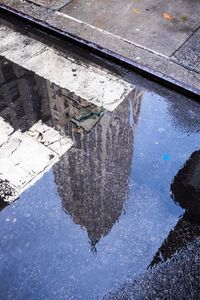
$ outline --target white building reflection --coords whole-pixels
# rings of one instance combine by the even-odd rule
[[[74,222],[87,230],[92,249],[96,251],[95,244],[104,236],[109,233],[112,227],[118,220],[122,213],[124,204],[129,188],[129,179],[134,148],[134,135],[138,122],[142,97],[142,93],[134,90],[130,97],[125,101],[112,113],[106,112],[99,122],[88,134],[82,133],[80,134],[74,133],[73,128],[70,123],[66,128],[67,134],[72,135],[75,142],[75,146],[72,150],[65,154],[59,163],[54,166],[55,179],[62,202],[63,209],[71,216]],[[134,125],[130,120],[133,119]]]

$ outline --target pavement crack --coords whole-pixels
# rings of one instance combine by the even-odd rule
[[[41,5],[30,0],[26,0],[24,1],[30,4],[38,7],[43,7]]]
[[[60,139],[53,141],[50,143],[48,143],[47,147],[51,146],[52,145],[61,141],[62,138],[58,138]],[[45,144],[45,141],[44,142]],[[60,143],[60,144],[61,144],[62,143]]]
[[[16,152],[18,149],[18,148],[20,145],[22,141],[20,140],[19,139],[18,146],[17,144],[15,148],[8,157],[11,157],[15,151]]]

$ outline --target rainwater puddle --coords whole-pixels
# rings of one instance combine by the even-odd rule
[[[169,91],[163,97],[159,93],[137,87],[112,113],[88,103],[78,103],[69,97],[63,89],[9,62],[1,60],[1,83],[0,116],[16,130],[26,131],[40,120],[72,139],[73,145],[48,172],[30,188],[24,192],[18,200],[2,209],[0,213],[0,243],[1,247],[0,260],[1,299],[98,299],[117,289],[128,281],[133,280],[146,271],[150,265],[157,263],[154,257],[169,234],[184,213],[183,209],[174,203],[170,195],[170,186],[174,177],[194,151],[199,150],[200,142],[200,104]]]

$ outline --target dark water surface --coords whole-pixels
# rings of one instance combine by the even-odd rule
[[[98,122],[93,124],[88,132],[72,109],[62,125],[57,117],[56,108],[50,109],[52,103],[65,101],[71,108],[73,100],[68,100],[64,90],[7,61],[1,59],[0,115],[16,129],[25,131],[40,119],[73,138],[74,145],[49,172],[44,175],[41,180],[23,194],[17,201],[1,210],[0,215],[0,299],[94,299],[103,297],[110,291],[114,291],[126,282],[135,278],[146,271],[163,242],[185,211],[176,205],[170,196],[170,185],[175,175],[192,153],[200,148],[200,104],[173,92],[158,87],[149,89],[138,86],[114,112],[104,111],[89,107],[91,114],[87,115],[86,121],[95,116],[99,116]],[[75,110],[82,111],[82,106],[75,103]],[[78,131],[75,123],[80,125]]]

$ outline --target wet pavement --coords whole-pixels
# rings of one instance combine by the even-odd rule
[[[0,299],[100,299],[112,293],[119,293],[119,299],[134,298],[134,285],[129,290],[132,294],[120,294],[119,289],[133,281],[142,282],[139,289],[153,285],[152,274],[161,274],[158,278],[165,278],[173,270],[182,272],[182,276],[177,276],[176,285],[182,282],[189,285],[194,272],[194,261],[198,266],[199,256],[198,238],[200,231],[197,221],[188,220],[184,209],[171,198],[171,185],[176,175],[194,151],[198,151],[200,144],[200,107],[199,103],[147,81],[119,68],[118,73],[129,82],[137,86],[120,105],[112,112],[100,108],[90,103],[77,103],[74,98],[69,98],[66,90],[4,59],[1,59],[0,116],[13,127],[15,131],[20,129],[24,133],[40,120],[63,135],[72,139],[73,145],[48,172],[13,203],[8,205],[1,201],[0,224],[1,228],[0,237],[1,252],[0,257]],[[164,281],[163,290],[155,289],[160,299],[180,299],[172,296],[173,287]],[[198,270],[195,269],[196,281],[193,290],[195,297],[190,299],[196,299],[199,284]],[[144,293],[139,299],[145,299]]]
[[[124,285],[115,293],[105,297],[104,299],[109,300],[123,300],[127,299],[131,300],[148,299],[152,300],[157,299],[175,299],[182,300],[193,299],[198,300],[200,291],[199,287],[200,275],[199,277],[200,258],[198,250],[199,249],[200,241],[198,237],[194,242],[189,244],[181,251],[174,255],[172,259],[147,272],[135,281]]]

